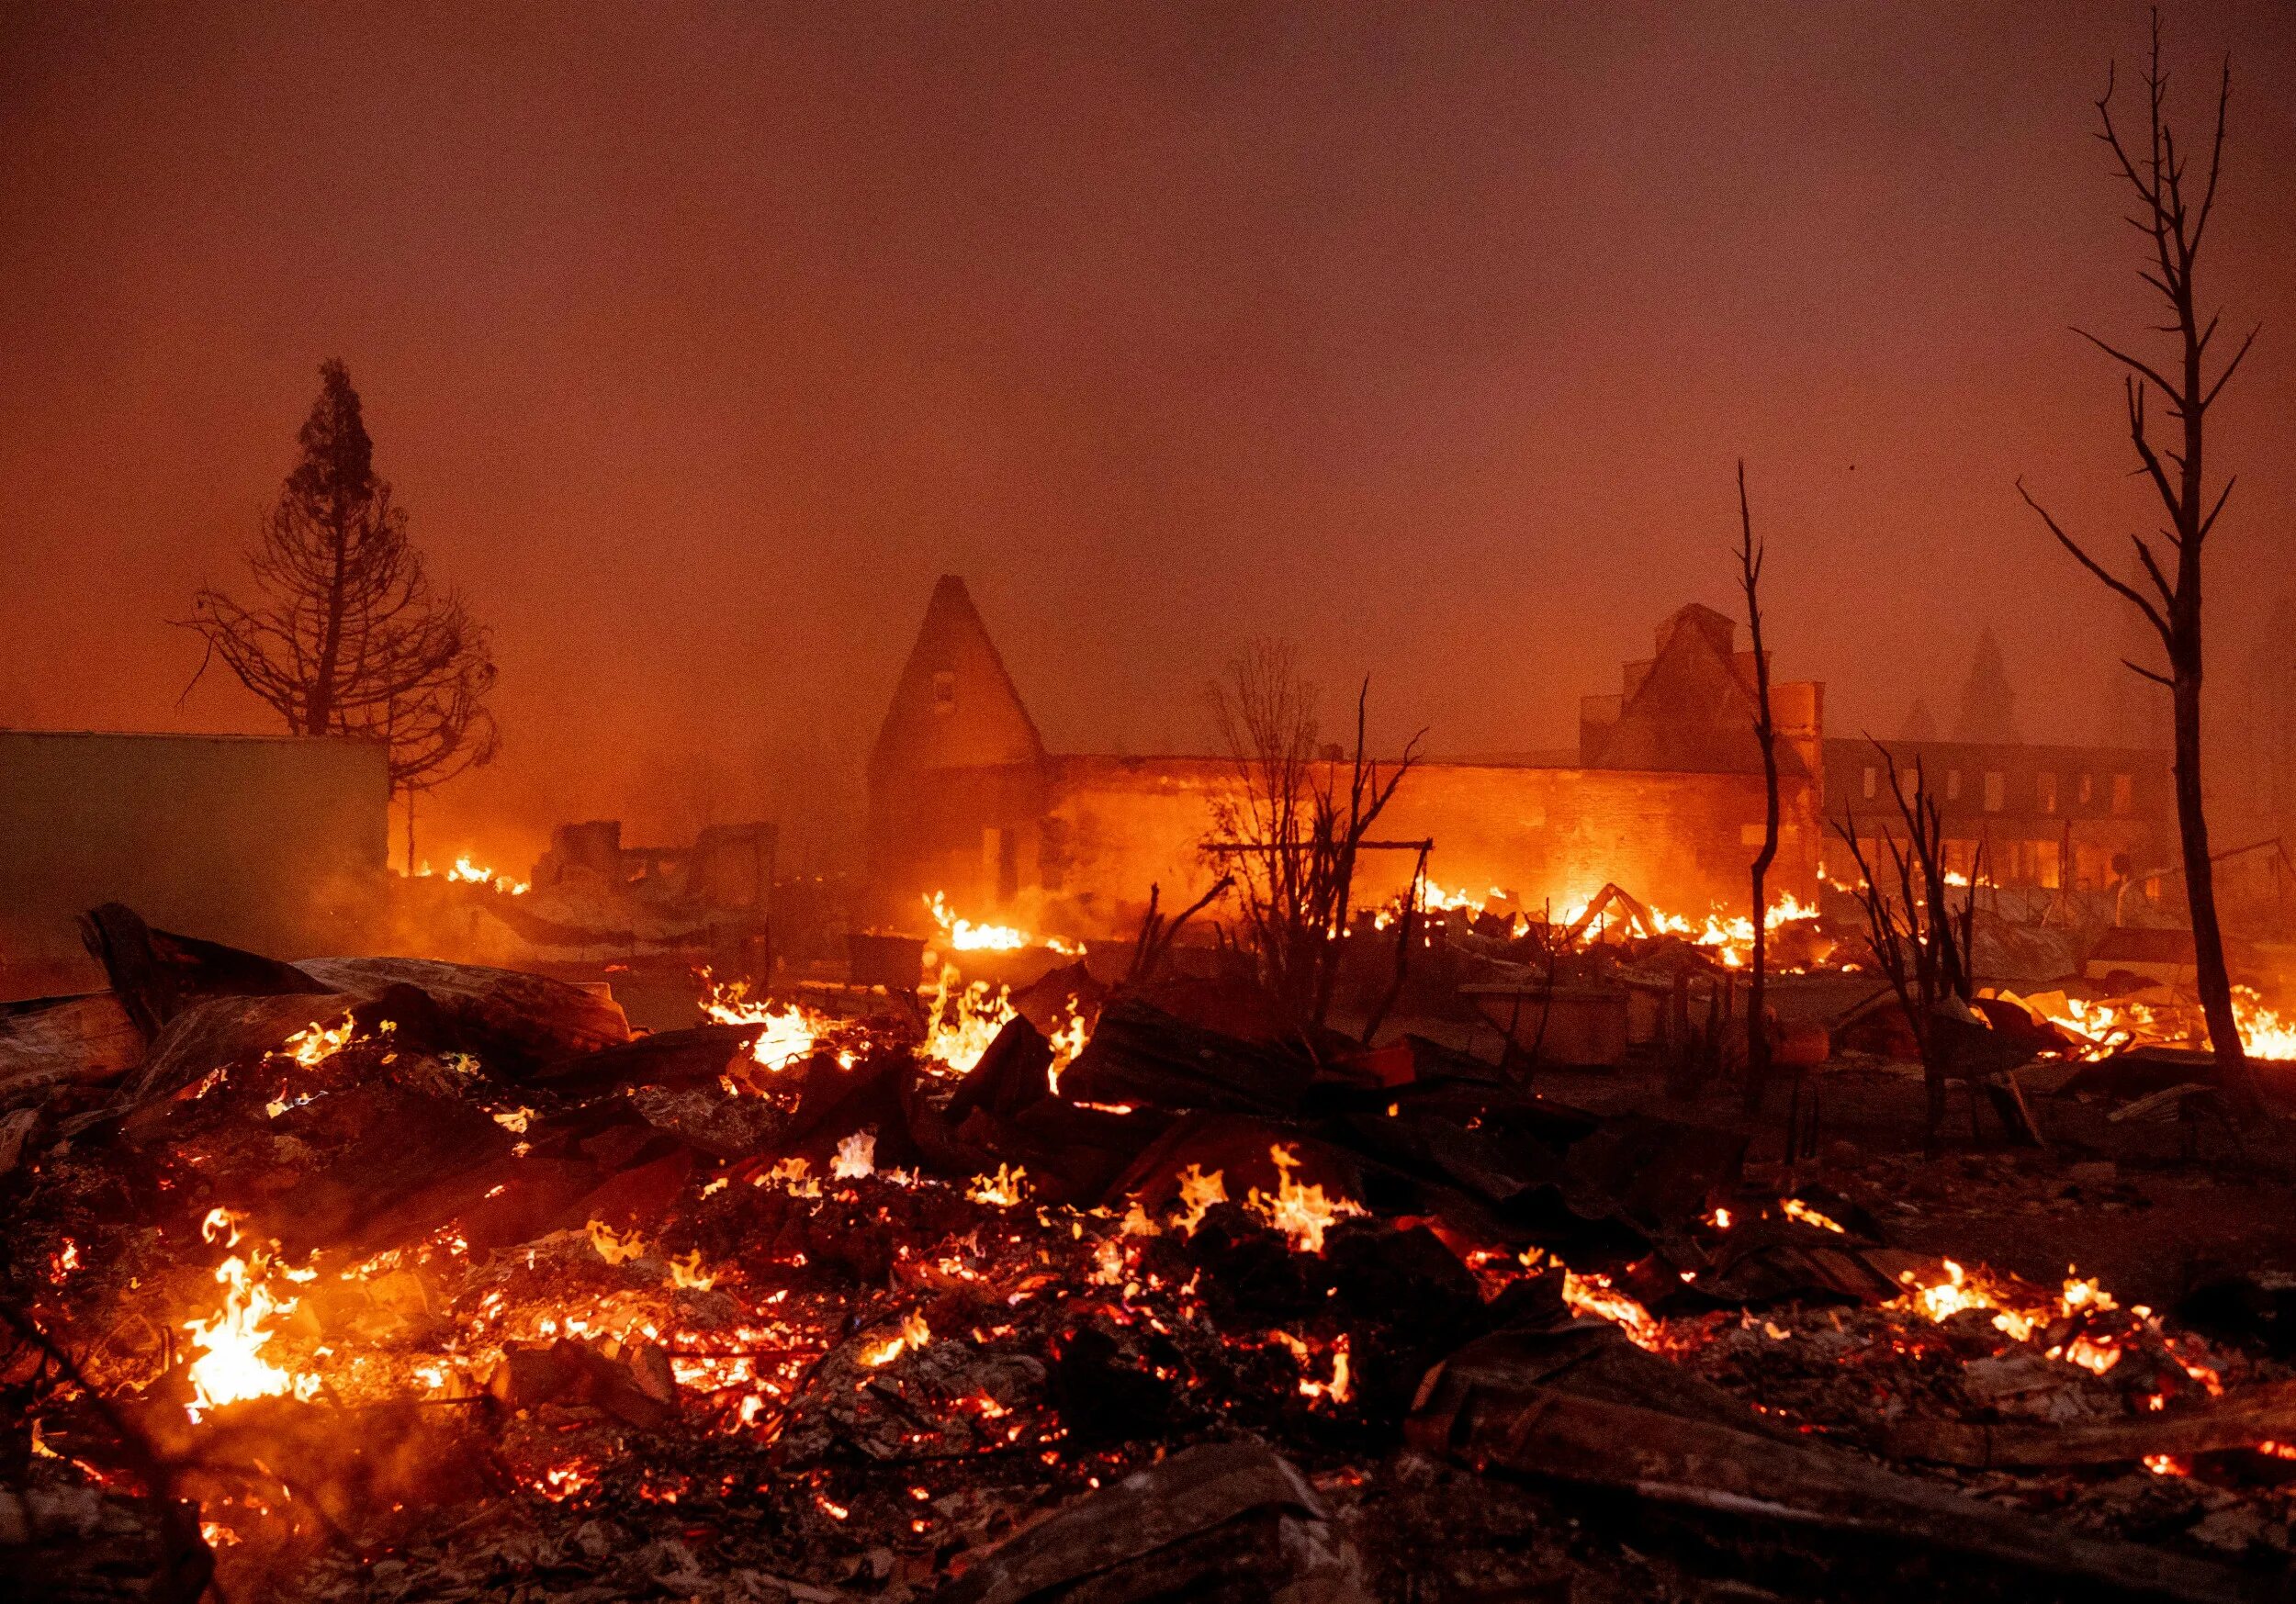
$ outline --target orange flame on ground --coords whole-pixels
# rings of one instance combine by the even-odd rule
[[[315,1395],[321,1385],[318,1376],[293,1377],[262,1355],[272,1336],[264,1328],[274,1318],[291,1312],[298,1300],[276,1296],[265,1284],[266,1256],[258,1251],[245,1259],[231,1253],[214,1271],[214,1279],[226,1289],[222,1307],[208,1319],[185,1321],[183,1328],[201,1354],[187,1367],[195,1398],[186,1410],[196,1423],[208,1408],[256,1397],[291,1395],[306,1398]],[[238,1217],[219,1206],[206,1216],[202,1232],[208,1241],[235,1248],[241,1240]]]
[[[1003,1207],[1018,1206],[1023,1199],[1023,1186],[1028,1173],[1024,1167],[1000,1164],[995,1175],[976,1175],[965,1193],[969,1200],[985,1206]]]
[[[940,932],[940,938],[949,950],[1012,952],[1040,946],[1063,956],[1080,957],[1084,951],[1082,947],[1055,937],[1040,937],[1015,926],[978,924],[955,914],[947,907],[944,893],[937,891],[920,900]]]
[[[1847,1234],[1845,1228],[1799,1199],[1791,1197],[1781,1199],[1781,1207],[1787,1217],[1837,1234]]]
[[[985,981],[959,989],[959,976],[953,967],[944,965],[935,983],[920,989],[919,996],[932,999],[922,1049],[927,1060],[924,1068],[936,1075],[961,1076],[974,1068],[1005,1025],[1017,1015],[1007,989],[999,987],[993,996]]]
[[[864,1366],[877,1368],[889,1363],[906,1352],[920,1351],[931,1342],[931,1333],[919,1310],[912,1310],[906,1318],[899,1330],[884,1338],[864,1344],[858,1356]]]
[[[1245,1206],[1260,1213],[1270,1226],[1288,1234],[1296,1251],[1321,1253],[1326,1230],[1342,1217],[1364,1215],[1365,1209],[1345,1195],[1328,1197],[1321,1184],[1300,1185],[1291,1172],[1300,1165],[1296,1150],[1279,1146],[1270,1147],[1270,1157],[1279,1173],[1279,1188],[1272,1199],[1255,1187],[1247,1195]]]
[[[873,1157],[876,1141],[874,1132],[854,1132],[842,1139],[831,1162],[831,1174],[834,1179],[865,1179],[874,1173]]]
[[[1176,1223],[1183,1234],[1192,1235],[1210,1207],[1228,1201],[1222,1170],[1205,1173],[1199,1164],[1192,1163],[1178,1177],[1178,1200],[1186,1211]]]

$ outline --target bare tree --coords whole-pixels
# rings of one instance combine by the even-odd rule
[[[1322,1026],[1329,1012],[1356,861],[1373,825],[1416,758],[1417,735],[1395,763],[1382,765],[1367,757],[1367,678],[1359,690],[1353,758],[1319,755],[1315,689],[1300,678],[1288,645],[1261,640],[1232,663],[1227,682],[1214,684],[1208,694],[1215,725],[1234,765],[1234,783],[1215,801],[1207,854],[1232,862],[1243,918],[1268,988],[1300,1026]]]
[[[2017,489],[2058,541],[2089,573],[2141,612],[2165,647],[2170,672],[2163,674],[2127,660],[2127,667],[2171,691],[2174,718],[2175,788],[2200,998],[2225,1091],[2240,1112],[2254,1116],[2262,1106],[2235,1020],[2217,908],[2201,783],[2202,552],[2233,486],[2229,477],[2212,499],[2204,474],[2206,416],[2257,338],[2254,328],[2212,379],[2205,362],[2222,314],[2201,318],[2196,275],[2200,252],[2217,192],[2230,84],[2229,59],[2223,68],[2206,170],[2195,194],[2164,109],[2168,80],[2161,65],[2159,17],[2155,10],[2145,76],[2147,127],[2143,146],[2132,147],[2114,120],[2112,78],[2098,102],[2103,140],[2136,201],[2129,221],[2147,241],[2150,260],[2139,274],[2162,299],[2168,320],[2157,329],[2177,342],[2168,372],[2085,331],[2077,331],[2123,367],[2127,426],[2136,459],[2166,513],[2165,553],[2143,535],[2130,534],[2143,574],[2136,583],[2125,582],[2074,539],[2020,481]],[[2157,395],[2178,429],[2173,438],[2155,442],[2148,421],[2147,398]]]
[[[388,483],[376,475],[359,398],[342,361],[321,364],[322,389],[298,435],[300,460],[288,476],[248,559],[258,595],[250,605],[209,586],[195,594],[192,617],[178,623],[203,634],[208,650],[193,683],[217,656],[298,735],[347,735],[379,741],[388,748],[389,785],[406,805],[408,868],[412,870],[414,798],[495,755],[498,732],[484,701],[496,678],[488,630],[470,617],[457,594],[433,589]]]
[[[1752,941],[1747,1026],[1747,1069],[1743,1104],[1750,1114],[1761,1110],[1771,1072],[1771,1047],[1765,1013],[1767,902],[1766,878],[1776,858],[1780,834],[1780,791],[1769,671],[1758,589],[1765,550],[1752,537],[1742,457],[1736,465],[1741,516],[1740,581],[1746,603],[1756,679],[1757,710],[1754,731],[1761,750],[1765,785],[1765,818],[1763,842],[1750,867]]]
[[[1945,1115],[1947,1074],[1953,1060],[1953,1039],[1939,1016],[1949,997],[1966,1006],[1973,997],[1974,973],[1971,964],[1975,885],[1983,874],[1983,846],[1970,869],[1971,889],[1957,914],[1949,901],[1941,813],[1917,758],[1911,797],[1908,796],[1893,757],[1877,743],[1905,837],[1902,843],[1885,824],[1879,840],[1889,862],[1869,861],[1853,811],[1836,829],[1849,847],[1861,875],[1860,895],[1867,915],[1871,946],[1877,964],[1891,985],[1919,1050],[1927,1095],[1926,1127],[1934,1143]],[[1881,871],[1885,866],[1896,883],[1895,895]]]

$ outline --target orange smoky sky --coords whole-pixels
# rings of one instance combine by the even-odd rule
[[[1200,749],[1202,683],[1247,636],[1289,636],[1331,694],[1368,672],[1382,739],[1424,724],[1437,753],[1521,751],[1570,745],[1580,695],[1610,688],[1661,613],[1691,597],[1732,609],[1733,458],[1747,457],[1781,672],[1828,680],[1832,729],[1894,731],[1917,694],[1946,716],[1980,629],[1999,634],[2029,736],[2094,737],[2127,631],[2015,498],[2020,472],[2079,530],[2109,544],[2156,522],[2130,477],[2116,375],[2067,325],[2130,334],[2151,319],[2091,107],[2110,59],[2144,49],[2142,6],[1943,5],[11,6],[0,30],[0,722],[66,727],[262,729],[265,712],[218,670],[185,698],[200,645],[170,624],[202,578],[232,581],[330,354],[346,359],[418,542],[496,632],[502,757],[433,801],[424,849],[525,860],[555,820],[620,815],[635,837],[678,837],[706,818],[781,817],[800,862],[835,857],[874,724],[937,574],[964,573],[1053,749]],[[2219,705],[2296,581],[2296,12],[2262,1],[2165,8],[2179,112],[2198,123],[2223,54],[2234,58],[2232,129],[2209,282],[2234,323],[2265,333],[2222,409],[2218,463],[2242,477],[2212,552]]]

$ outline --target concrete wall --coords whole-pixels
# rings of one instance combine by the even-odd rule
[[[1514,893],[1527,907],[1587,900],[1608,880],[1668,911],[1700,916],[1714,903],[1742,911],[1764,805],[1761,776],[1430,763],[1408,775],[1374,832],[1380,839],[1433,838],[1429,874],[1438,884],[1480,895],[1495,886]],[[1089,757],[1048,758],[1041,812],[1005,811],[993,797],[943,783],[902,814],[938,813],[941,827],[930,847],[917,842],[884,891],[895,924],[919,895],[940,888],[970,917],[1013,916],[1066,935],[1109,937],[1131,932],[1153,883],[1160,885],[1166,910],[1192,901],[1211,878],[1198,848],[1211,828],[1215,799],[1232,784],[1230,765],[1215,758]],[[1773,885],[1814,901],[1819,841],[1815,785],[1797,780],[1785,786],[1784,838]],[[1369,904],[1402,888],[1413,862],[1410,853],[1370,854],[1358,872],[1358,903]],[[1019,871],[1002,896],[984,871],[982,835],[994,830]]]
[[[126,903],[160,926],[291,957],[350,948],[372,910],[386,861],[388,793],[384,751],[377,744],[334,739],[0,731],[0,991],[20,996],[101,980],[80,950],[73,915],[104,900]]]

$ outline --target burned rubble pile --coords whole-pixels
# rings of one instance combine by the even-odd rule
[[[1887,1228],[1844,1196],[1755,1185],[1739,1135],[1640,1115],[1598,1117],[1532,1094],[1486,1063],[1416,1037],[1379,1051],[1249,1027],[1248,1011],[1177,983],[1102,993],[1079,964],[986,1015],[943,990],[930,1013],[827,1014],[720,993],[706,1023],[635,1038],[602,994],[532,976],[403,959],[279,962],[159,930],[110,906],[86,921],[113,990],[0,1013],[0,1183],[8,1244],[0,1566],[73,1598],[442,1598],[970,1599],[1627,1598],[1927,1596],[2257,1598],[2284,1596],[2296,1478],[2296,1374],[2267,1354],[2209,1340],[2077,1273],[2053,1287],[1893,1246]]]

